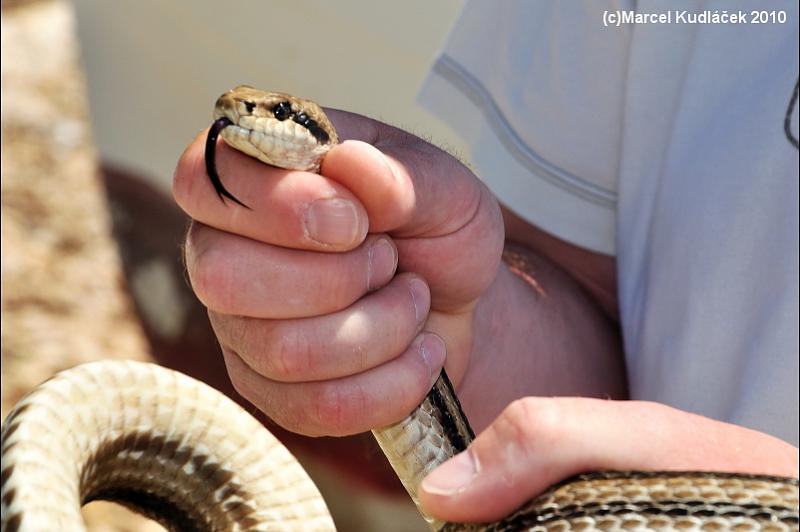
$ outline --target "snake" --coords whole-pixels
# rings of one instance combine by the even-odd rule
[[[80,512],[81,505],[98,499],[120,503],[177,531],[335,530],[334,524],[319,490],[292,455],[265,427],[232,400],[204,383],[155,364],[104,359],[60,372],[21,399],[2,424],[2,532],[86,530]],[[437,466],[468,447],[475,436],[444,369],[423,402],[400,422],[371,431],[396,473],[433,531],[518,531],[747,530],[798,531],[798,478],[763,475],[698,471],[596,471],[577,475],[555,484],[501,520],[489,523],[446,523],[426,514],[418,503],[417,492],[423,477]],[[208,177],[220,198],[250,209],[225,188],[214,164],[218,137],[238,150],[273,166],[317,172],[326,153],[340,141],[324,110],[312,101],[241,85],[219,96],[206,140],[205,160]]]

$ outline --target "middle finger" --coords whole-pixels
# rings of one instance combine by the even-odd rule
[[[272,167],[244,154],[219,140],[217,147],[217,169],[227,188],[251,209],[239,206],[218,197],[206,173],[204,147],[206,131],[203,131],[184,152],[176,168],[173,184],[173,195],[177,203],[190,217],[207,225],[267,243],[299,249],[337,251],[352,249],[361,243],[366,235],[369,223],[365,210],[356,197],[341,184],[315,173],[289,170]]]
[[[185,254],[187,271],[196,295],[206,307],[215,312],[259,318],[281,319],[317,316],[346,308],[366,293],[386,284],[393,277],[397,263],[397,252],[390,238],[380,235],[370,235],[360,247],[345,253],[329,253],[297,250],[274,246],[194,223],[187,234]]]

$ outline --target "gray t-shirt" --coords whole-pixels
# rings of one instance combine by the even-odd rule
[[[470,161],[503,203],[536,225],[572,243],[617,257],[620,308],[632,398],[651,400],[770,433],[798,445],[798,2],[579,2],[468,2],[422,91],[421,101],[460,132],[471,147]],[[691,23],[692,16],[739,12],[740,8],[751,22],[753,9],[768,9],[766,23]],[[670,14],[671,22],[604,25],[604,18],[619,12]]]

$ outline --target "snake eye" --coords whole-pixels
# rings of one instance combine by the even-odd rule
[[[277,104],[271,109],[276,119],[283,121],[289,118],[292,114],[291,106],[289,102],[284,101]]]
[[[246,108],[247,112],[252,113],[254,110],[256,106],[257,105],[253,102],[249,101],[245,101],[244,104]]]

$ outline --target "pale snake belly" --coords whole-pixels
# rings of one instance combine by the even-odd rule
[[[334,530],[333,524],[319,492],[290,453],[255,419],[220,393],[188,377],[154,365],[131,362],[99,362],[78,367],[59,374],[22,399],[2,425],[2,531],[83,530],[80,505],[96,499],[115,500],[147,515],[175,530]],[[484,524],[442,523],[426,517],[434,530],[798,530],[798,479],[730,473],[682,472],[598,472],[573,477],[551,488],[499,522]],[[224,188],[213,164],[217,134],[241,151],[272,165],[316,171],[327,150],[339,141],[333,126],[316,103],[286,95],[239,87],[219,98],[206,148],[208,174],[220,196],[242,204]],[[415,503],[417,487],[426,473],[465,448],[474,437],[444,371],[422,404],[404,420],[392,426],[372,431]]]

